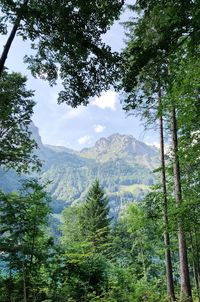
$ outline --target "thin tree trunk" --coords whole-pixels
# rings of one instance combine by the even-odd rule
[[[159,87],[158,94],[158,104],[161,110],[160,119],[159,117],[160,127],[160,149],[161,171],[161,177],[163,196],[163,209],[164,231],[164,236],[165,254],[166,272],[167,290],[170,301],[176,301],[175,293],[174,288],[173,273],[171,256],[170,245],[170,238],[168,228],[169,230],[168,211],[168,205],[167,194],[166,181],[165,164],[164,145],[163,116],[162,114],[161,91]]]
[[[181,301],[192,301],[192,296],[190,282],[188,263],[187,252],[186,242],[184,228],[183,224],[180,217],[178,217],[178,236],[179,252],[180,268],[181,290]],[[174,157],[173,171],[174,175],[175,195],[176,202],[177,206],[177,208],[180,208],[182,201],[181,183],[180,174],[180,169],[178,153],[178,147],[177,130],[176,111],[175,106],[173,106],[171,119],[172,125],[172,142]]]
[[[198,283],[200,286],[200,260],[199,247],[199,243],[197,234],[196,230],[196,226],[194,229],[195,244],[196,254],[197,269]],[[199,294],[200,296],[200,293]]]
[[[10,264],[9,273],[8,288],[8,299],[6,301],[12,302],[12,296],[13,286],[12,275],[12,271],[11,266]]]
[[[195,283],[196,291],[198,299],[198,302],[200,302],[200,297],[199,286],[198,269],[196,254],[194,245],[193,240],[192,232],[190,232],[190,239],[191,245],[192,255],[193,271]]]
[[[0,58],[0,77],[3,71],[8,54],[13,41],[15,37],[15,36],[20,24],[22,15],[20,14],[19,14],[16,19],[15,24],[14,24],[10,34],[4,47],[2,54]],[[28,0],[25,0],[22,6],[23,9],[28,4]]]
[[[3,71],[4,67],[7,57],[9,51],[12,43],[13,41],[19,26],[20,22],[20,20],[17,20],[15,24],[14,24],[10,34],[4,47],[0,60],[0,77]]]
[[[26,277],[24,265],[23,266],[23,302],[27,302],[27,290],[26,281]]]
[[[139,241],[140,247],[140,251],[142,260],[143,272],[144,276],[144,280],[147,281],[147,271],[145,263],[145,258],[143,246],[143,242],[141,240]]]
[[[31,251],[30,266],[29,271],[31,275],[33,263],[33,258],[35,246],[36,229],[37,223],[37,204],[36,206],[34,216],[34,222],[33,229],[32,238]]]

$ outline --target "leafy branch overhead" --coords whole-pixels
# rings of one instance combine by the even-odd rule
[[[111,53],[111,48],[103,43],[101,37],[118,17],[124,2],[123,0],[95,1],[87,1],[87,6],[84,1],[66,1],[62,0],[56,1],[0,1],[1,9],[3,15],[1,18],[1,31],[5,33],[7,24],[12,23],[14,25],[4,49],[0,62],[0,70],[2,70],[11,45],[16,33],[21,36],[24,40],[29,39],[32,41],[32,47],[35,51],[35,55],[31,56],[26,56],[25,61],[28,63],[32,73],[35,77],[39,77],[48,80],[51,85],[55,84],[58,77],[62,78],[64,90],[60,92],[59,98],[59,102],[65,102],[73,107],[88,103],[88,98],[95,95],[99,95],[102,90],[108,89],[113,76],[117,76],[115,63],[119,60],[117,53]]]
[[[129,5],[129,9],[138,16],[124,23],[129,32],[127,33],[128,41],[127,46],[122,56],[123,60],[123,63],[121,67],[124,74],[123,79],[123,87],[126,92],[130,93],[132,89],[137,83],[137,77],[144,68],[151,62],[162,63],[169,55],[173,53],[187,40],[192,48],[197,44],[198,46],[200,26],[199,22],[200,18],[199,1],[184,1],[180,0],[172,1],[173,0],[165,1],[161,0],[157,1],[146,0],[142,1],[138,0],[135,5]]]

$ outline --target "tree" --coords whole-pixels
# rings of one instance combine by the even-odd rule
[[[173,274],[172,261],[170,246],[169,222],[168,207],[169,209],[168,202],[167,191],[166,170],[165,156],[164,135],[164,128],[162,106],[162,100],[161,89],[159,89],[158,94],[158,104],[160,112],[159,120],[160,124],[159,131],[160,129],[160,150],[161,172],[161,182],[163,197],[163,209],[164,231],[164,235],[165,253],[166,271],[167,287],[168,295],[172,301],[176,300],[174,288]]]
[[[61,239],[63,251],[60,256],[60,268],[58,268],[58,285],[55,293],[54,300],[63,301],[72,299],[72,301],[111,301],[128,302],[132,301],[133,279],[130,272],[124,267],[118,266],[117,261],[112,260],[115,258],[113,247],[113,242],[109,246],[109,254],[107,251],[107,245],[112,239],[108,235],[108,231],[111,227],[108,215],[107,199],[105,198],[104,193],[97,180],[95,181],[89,190],[88,195],[84,204],[75,205],[67,208],[63,211],[63,219],[62,232],[63,234]]]
[[[164,99],[169,106],[165,114],[170,115],[171,131],[173,146],[174,162],[173,160],[174,172],[175,196],[178,211],[180,214],[183,201],[181,190],[182,185],[178,141],[178,134],[180,129],[177,125],[177,96],[174,95],[174,99],[170,98],[170,92],[174,83],[175,69],[178,68],[178,64],[182,55],[186,56],[190,55],[194,56],[195,45],[198,49],[199,38],[196,36],[199,29],[199,19],[197,19],[194,9],[198,5],[198,1],[191,2],[189,1],[168,1],[136,1],[136,6],[130,6],[134,11],[142,13],[138,17],[136,22],[128,22],[129,30],[128,34],[129,40],[127,47],[122,56],[123,61],[122,66],[122,87],[127,94],[126,101],[126,109],[135,109],[138,105],[134,100],[139,99],[139,107],[142,107],[143,103],[147,100],[150,105],[154,105],[154,96],[155,90],[152,89],[152,94],[144,95],[136,88],[140,87],[142,91],[148,89],[149,79],[154,80],[154,88],[156,85],[158,76],[163,79],[165,75],[164,90]],[[179,252],[180,258],[181,293],[182,299],[187,299],[191,300],[191,291],[189,271],[187,257],[187,251],[184,227],[182,220],[179,217],[178,222]],[[152,78],[152,66],[161,66]],[[135,94],[137,90],[139,97]]]
[[[185,42],[189,42],[190,46],[192,47],[199,44],[200,19],[199,5],[199,1],[169,0],[165,1],[161,0],[157,1],[149,0],[137,0],[135,5],[128,5],[132,12],[136,14],[136,18],[132,21],[126,22],[133,27],[128,36],[131,41],[125,55],[124,71],[129,70],[124,79],[126,82],[125,88],[126,92],[130,92],[132,88],[137,83],[137,76],[145,66],[152,61],[157,62],[162,61],[173,53]],[[127,60],[128,64],[126,65]]]
[[[198,89],[199,75],[199,48],[195,48],[193,51],[189,51],[186,44],[184,48],[179,50],[179,56],[174,65],[172,65],[172,70],[174,77],[168,96],[171,102],[172,114],[173,146],[173,154],[174,158],[173,163],[174,172],[175,194],[179,214],[178,217],[178,222],[180,226],[179,243],[180,247],[184,250],[184,245],[188,245],[190,250],[194,250],[193,243],[191,247],[191,239],[194,234],[192,235],[188,228],[189,224],[186,218],[190,212],[193,221],[198,209],[196,202],[198,198],[198,190],[196,186],[199,181],[199,173],[193,172],[199,167],[199,157],[200,151],[198,141],[199,118],[197,117],[199,114],[199,93]],[[182,280],[182,292],[188,295],[190,294],[188,283],[189,283],[189,277]],[[188,254],[180,254],[186,263],[188,261]],[[196,216],[196,225],[198,225],[198,220]],[[183,265],[182,270],[187,271]],[[198,283],[197,285],[197,293],[198,291]]]
[[[77,205],[66,208],[63,213],[63,220],[62,231],[63,235],[61,239],[63,252],[63,257],[65,265],[64,269],[62,270],[63,276],[61,281],[62,285],[59,290],[62,297],[64,291],[67,299],[73,298],[76,301],[90,301],[88,297],[99,296],[107,289],[109,264],[104,255],[108,244],[108,234],[110,226],[110,220],[108,217],[109,208],[108,207],[108,201],[101,188],[98,181],[95,181],[91,187],[85,201],[84,205]]]
[[[17,297],[17,300],[26,302],[30,300],[35,301],[35,297],[43,294],[43,290],[40,283],[45,283],[41,278],[41,274],[40,269],[45,266],[50,255],[49,251],[52,244],[51,238],[47,235],[46,230],[49,215],[50,211],[48,203],[48,198],[43,187],[34,180],[29,180],[23,184],[22,192],[18,193],[10,193],[6,194],[0,191],[0,202],[1,206],[0,211],[0,232],[1,236],[0,245],[0,263],[5,265],[4,273],[2,276],[4,280],[5,297],[11,301]]]
[[[153,301],[164,301],[165,297],[163,283],[164,279],[163,256],[160,250],[162,249],[162,233],[160,221],[150,218],[147,209],[146,200],[145,198],[141,204],[131,203],[124,209],[119,218],[115,223],[112,235],[113,240],[112,243],[112,261],[117,264],[118,267],[121,267],[131,274],[134,285],[134,289],[132,295],[132,301],[140,301],[144,300]]]
[[[122,85],[125,91],[129,93],[125,95],[124,108],[130,114],[135,112],[144,118],[147,126],[152,125],[157,126],[157,121],[159,122],[160,152],[160,166],[161,189],[163,193],[163,205],[162,209],[164,222],[165,226],[163,234],[164,239],[165,251],[166,277],[167,289],[168,295],[172,301],[175,301],[175,297],[173,275],[172,263],[170,247],[169,221],[168,216],[168,204],[167,191],[166,178],[165,155],[164,121],[163,101],[163,95],[165,95],[168,84],[167,65],[168,67],[166,60],[161,62],[161,54],[158,61],[152,61],[142,68],[135,81],[132,81],[132,88],[128,78],[131,76],[132,70],[129,65],[130,61],[128,57],[125,63],[127,67],[126,72],[122,74]],[[129,52],[129,48],[132,44],[132,43],[136,45],[138,36],[135,36],[133,40],[128,41],[127,47],[124,51],[125,57]],[[130,32],[133,30],[133,24],[126,24]],[[139,23],[137,27],[139,35]],[[131,58],[133,58],[133,54],[132,54]],[[134,56],[138,56],[135,53]]]
[[[105,245],[108,241],[108,237],[110,225],[111,218],[108,217],[109,213],[108,198],[106,197],[104,192],[100,185],[97,179],[91,186],[86,197],[85,203],[83,209],[81,217],[82,231],[85,236],[92,242],[96,250],[105,250]]]
[[[72,2],[63,0],[43,1],[0,1],[2,15],[1,20],[1,30],[4,34],[7,28],[7,24],[11,23],[13,27],[4,48],[0,61],[0,73],[2,72],[11,44],[16,34],[20,35],[24,39],[29,39],[33,42],[32,47],[36,52],[35,56],[25,57],[34,76],[38,76],[49,81],[51,85],[55,84],[57,77],[60,76],[63,81],[64,90],[59,94],[59,102],[65,102],[74,107],[79,105],[88,103],[88,98],[100,93],[102,90],[106,90],[109,86],[108,80],[115,71],[114,62],[117,58],[117,54],[111,54],[110,48],[102,42],[101,37],[107,30],[114,20],[118,17],[124,1],[122,0],[106,1],[102,0],[94,1],[87,1],[87,6],[84,1],[77,0]]]
[[[0,165],[15,169],[19,172],[28,170],[28,166],[30,165],[34,168],[39,167],[39,162],[37,158],[33,153],[34,150],[37,146],[36,142],[31,138],[31,134],[28,129],[31,122],[31,117],[33,113],[33,107],[35,103],[32,99],[33,95],[33,91],[26,89],[26,78],[19,73],[10,73],[5,70],[0,78]]]

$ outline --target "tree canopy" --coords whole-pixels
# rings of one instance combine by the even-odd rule
[[[26,83],[27,79],[19,73],[14,72],[10,73],[6,70],[4,70],[0,78],[0,165],[10,168],[14,168],[18,171],[27,171],[31,166],[37,168],[39,164],[37,157],[33,154],[34,150],[37,146],[36,142],[31,138],[31,134],[29,130],[29,126],[31,122],[31,118],[33,111],[33,106],[36,104],[33,100],[33,91],[26,89]]]
[[[108,89],[111,76],[116,71],[113,63],[117,58],[117,53],[112,54],[110,48],[102,42],[102,36],[109,28],[113,22],[118,17],[124,2],[123,0],[106,1],[102,0],[85,2],[80,0],[72,1],[58,0],[58,1],[0,1],[1,7],[1,33],[7,32],[7,24],[13,24],[13,27],[3,51],[0,61],[0,70],[2,70],[11,45],[16,33],[24,39],[30,39],[32,42],[32,47],[35,51],[35,55],[25,56],[33,75],[45,79],[49,81],[51,85],[55,84],[58,76],[62,79],[64,90],[60,92],[59,98],[59,102],[65,102],[73,107],[83,104],[87,104],[89,97],[99,95],[102,90]]]

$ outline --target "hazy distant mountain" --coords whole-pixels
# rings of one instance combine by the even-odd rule
[[[31,128],[32,133],[38,144],[39,148],[37,152],[39,156],[44,162],[43,168],[39,176],[44,183],[50,181],[48,189],[52,197],[55,212],[59,213],[65,205],[81,201],[87,193],[88,188],[95,179],[98,178],[110,198],[110,202],[113,212],[118,211],[118,208],[128,201],[135,200],[140,201],[154,182],[154,175],[150,171],[158,165],[158,150],[154,147],[149,146],[137,140],[131,135],[114,134],[106,138],[102,138],[97,141],[94,147],[84,149],[78,152],[64,147],[53,146],[47,145],[43,145],[37,128],[32,123]],[[11,170],[8,174],[0,171],[0,184],[3,189],[7,190],[16,190],[18,184],[16,175]]]
[[[155,167],[156,161],[158,154],[158,150],[154,147],[149,146],[144,143],[137,140],[131,135],[123,135],[116,133],[118,134],[113,134],[107,138],[102,138],[97,141],[94,147],[90,148],[86,148],[80,151],[80,155],[87,158],[91,158],[100,163],[104,163],[109,161],[113,161],[121,159],[125,160],[127,162],[138,163],[150,168]]]

